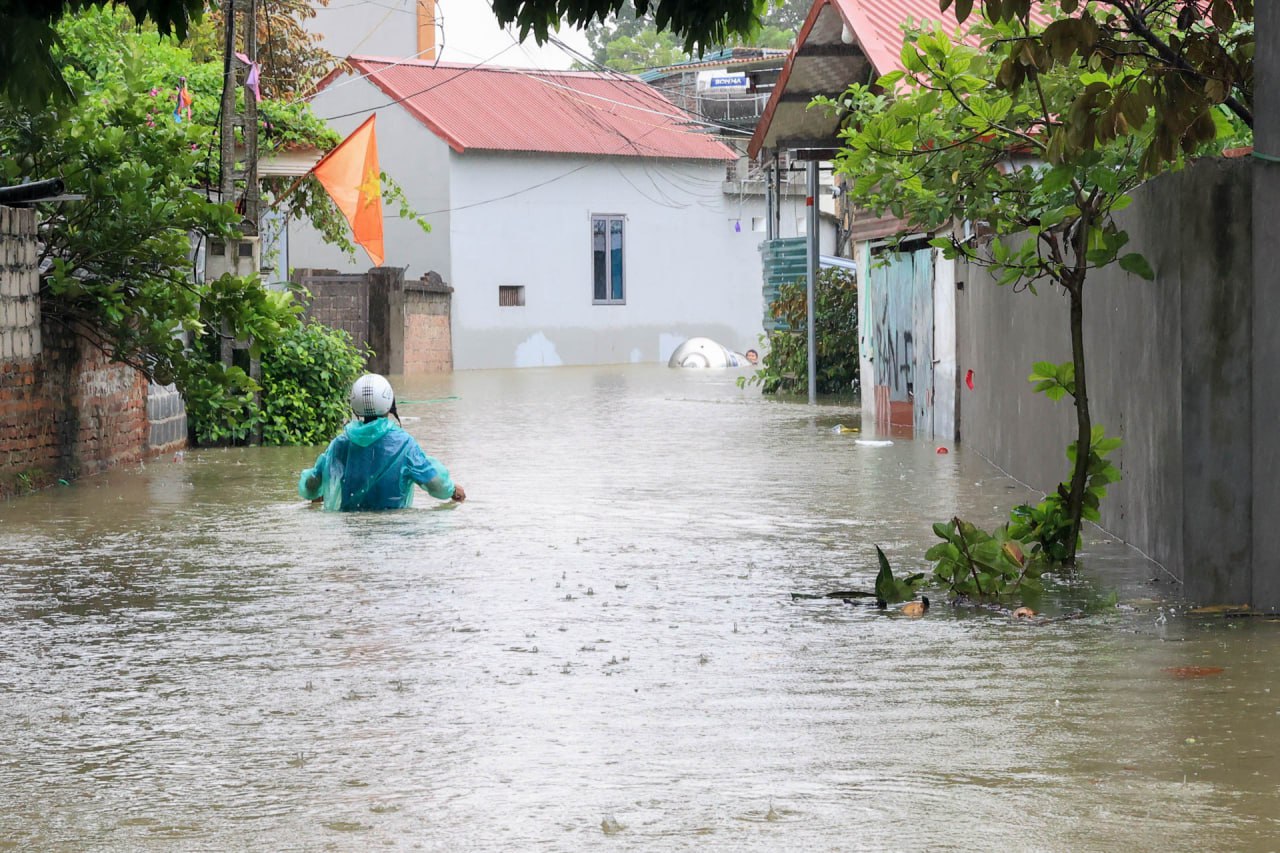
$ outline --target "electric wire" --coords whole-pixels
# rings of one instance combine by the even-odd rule
[[[316,97],[322,92],[327,92],[372,76],[386,72],[393,68],[410,62],[417,59],[425,53],[435,50],[436,56],[432,65],[433,69],[438,65],[445,46],[445,27],[443,14],[441,14],[432,21],[438,28],[441,34],[441,43],[419,51],[410,56],[397,60],[377,69],[354,76],[312,93],[297,100],[308,101]]]
[[[511,45],[507,45],[481,62],[461,69],[459,73],[424,88],[400,97],[390,100],[385,103],[323,118],[324,121],[330,121],[377,111],[411,99],[453,82],[463,76],[485,65],[512,48]]]
[[[563,179],[588,167],[592,163],[585,163],[563,173],[535,184],[495,197],[462,205],[425,212],[421,216],[427,216],[445,213],[449,213],[481,206],[514,197]]]
[[[617,84],[634,84],[638,78],[611,68],[599,62],[592,57],[584,54],[554,36],[547,39],[569,57],[592,67],[600,74],[613,81]],[[687,114],[698,117],[703,125],[728,132],[735,133],[750,137],[751,133],[716,122],[704,114],[696,110],[684,110]]]

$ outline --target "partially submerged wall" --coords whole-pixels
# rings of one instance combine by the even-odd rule
[[[421,280],[406,282],[404,293],[404,351],[403,368],[406,374],[451,372],[453,368],[451,328],[451,303],[453,288],[443,282],[437,273],[428,273]]]
[[[405,281],[403,268],[379,267],[362,274],[339,274],[331,270],[300,269],[294,272],[294,281],[310,293],[304,315],[309,319],[348,332],[358,347],[368,347],[372,353],[365,366],[369,371],[384,374],[431,372],[450,372],[453,368],[451,325],[452,287],[446,285],[437,273],[428,273],[419,281]]]
[[[1085,292],[1085,341],[1089,401],[1095,422],[1125,441],[1114,457],[1125,479],[1112,487],[1102,507],[1103,527],[1151,556],[1184,582],[1188,594],[1203,601],[1242,602],[1251,600],[1251,371],[1272,369],[1252,364],[1250,323],[1253,300],[1251,176],[1248,161],[1204,161],[1139,187],[1133,205],[1118,218],[1131,237],[1130,249],[1145,254],[1158,276],[1150,283],[1112,267],[1091,272]],[[1068,303],[1062,291],[1045,284],[1037,296],[998,287],[981,268],[957,269],[958,375],[973,371],[974,389],[960,388],[960,435],[962,442],[1019,479],[1045,492],[1070,475],[1064,448],[1075,436],[1075,413],[1069,397],[1056,404],[1033,392],[1026,379],[1035,360],[1069,361]]]
[[[36,256],[35,220],[33,211],[0,207],[0,497],[138,460],[148,454],[186,445],[185,419],[180,400],[157,406],[156,433],[148,412],[149,383],[139,371],[113,361],[60,328],[41,327]]]

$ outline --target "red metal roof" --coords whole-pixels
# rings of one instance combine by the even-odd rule
[[[647,84],[631,77],[590,72],[565,72],[349,56],[347,63],[460,153],[469,149],[711,160],[728,160],[736,158],[734,151]],[[333,74],[321,87],[342,76]],[[371,105],[371,112],[386,105]]]
[[[876,77],[902,69],[901,54],[905,34],[902,26],[907,22],[937,22],[949,33],[961,29],[966,43],[977,47],[979,40],[957,22],[952,5],[945,13],[939,10],[939,0],[816,0],[803,24],[748,148],[752,157],[764,146],[782,96],[792,78],[798,59],[807,61],[813,67],[808,75],[809,82],[821,81],[833,90],[822,93],[835,96],[853,82],[867,82],[857,75],[867,62]],[[803,52],[805,45],[811,42],[834,46],[837,39],[839,43],[849,44],[861,57],[827,53],[806,57]],[[1033,20],[1043,26],[1051,19],[1040,10],[1032,10]],[[836,13],[838,20],[822,14],[829,8]],[[970,20],[981,17],[981,9],[975,9]],[[803,113],[808,104],[801,104],[795,109]]]

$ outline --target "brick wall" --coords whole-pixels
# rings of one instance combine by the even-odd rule
[[[422,280],[405,283],[404,311],[405,317],[404,348],[404,370],[405,374],[420,373],[452,372],[453,367],[451,330],[451,302],[452,288],[443,282],[437,273],[428,273]]]
[[[311,295],[304,314],[307,318],[332,328],[346,330],[358,347],[365,347],[369,341],[369,283],[365,275],[340,275],[334,270],[297,269],[292,279],[308,290]]]
[[[185,445],[185,430],[156,447],[150,447],[151,423],[148,418],[148,380],[133,368],[108,360],[103,354],[61,329],[41,324],[36,259],[35,220],[33,211],[0,207],[0,498],[65,479],[70,479],[141,459],[151,452]]]

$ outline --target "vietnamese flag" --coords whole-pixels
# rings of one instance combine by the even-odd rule
[[[375,266],[381,266],[384,260],[384,250],[380,174],[376,145],[375,124],[376,115],[371,115],[365,122],[320,161],[312,171],[344,215],[351,227],[354,241],[365,249]]]

